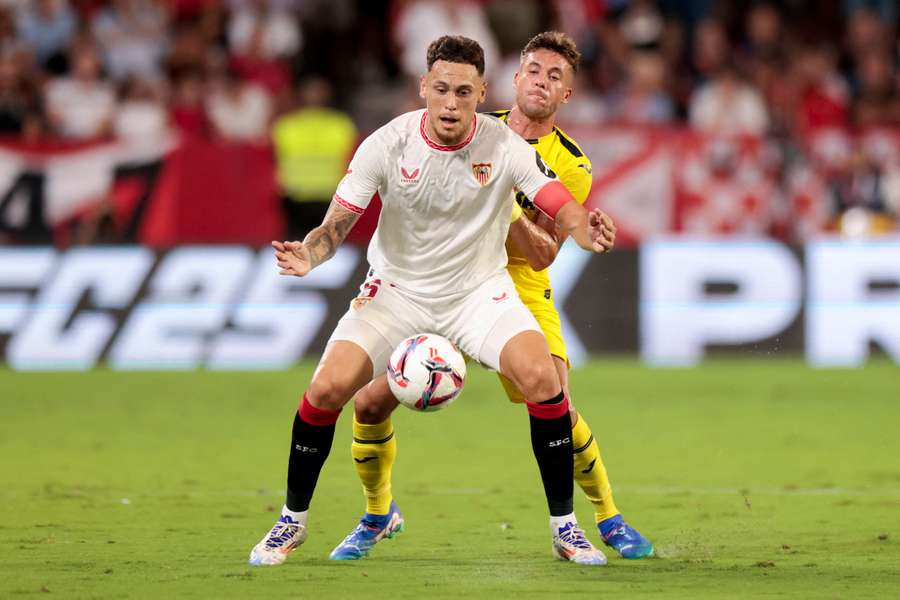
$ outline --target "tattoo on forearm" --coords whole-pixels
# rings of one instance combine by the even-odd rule
[[[310,253],[311,267],[313,268],[332,257],[358,219],[359,215],[333,204],[329,208],[324,220],[320,226],[312,230],[303,241]]]

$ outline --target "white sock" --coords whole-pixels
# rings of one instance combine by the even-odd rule
[[[577,519],[574,512],[567,515],[559,516],[550,516],[550,525],[551,531],[555,533],[562,527],[569,523],[575,523],[577,526]]]
[[[308,515],[308,510],[298,512],[289,510],[286,505],[284,505],[281,512],[281,516],[289,516],[293,520],[301,524],[306,524]]]

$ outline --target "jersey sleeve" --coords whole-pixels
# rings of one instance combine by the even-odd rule
[[[515,134],[511,133],[510,151],[511,163],[514,185],[527,197],[532,198],[535,206],[550,217],[555,218],[557,212],[564,204],[573,199],[572,195],[559,180],[555,172],[550,169],[534,148]]]
[[[591,190],[593,182],[591,163],[584,156],[576,162],[568,166],[566,170],[560,173],[559,176],[561,181],[573,196],[578,203],[584,204]]]
[[[387,151],[381,139],[380,131],[376,131],[362,142],[355,152],[345,175],[338,185],[333,200],[345,208],[362,215],[375,193],[384,181],[384,162]]]
[[[558,180],[557,176],[546,164],[534,148],[524,140],[510,131],[509,136],[509,153],[514,185],[529,198],[534,198],[540,189],[550,182]]]

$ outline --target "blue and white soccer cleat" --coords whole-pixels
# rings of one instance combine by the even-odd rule
[[[285,560],[288,554],[305,541],[308,534],[305,517],[297,521],[286,515],[282,515],[278,521],[266,535],[251,551],[249,561],[250,565],[263,566],[274,566],[281,565]]]
[[[560,560],[568,561],[583,565],[607,565],[607,559],[605,555],[588,541],[583,532],[575,522],[566,522],[559,528],[551,527],[552,534],[552,550],[554,557]]]
[[[598,523],[598,529],[605,544],[614,549],[624,559],[638,559],[652,556],[654,552],[653,544],[636,530],[625,522],[620,514]]]
[[[329,557],[332,560],[356,560],[366,557],[374,545],[384,538],[391,538],[400,533],[404,530],[404,519],[396,504],[392,501],[388,515],[373,515],[366,513],[357,525],[331,553]]]

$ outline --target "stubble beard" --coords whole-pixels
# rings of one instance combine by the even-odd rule
[[[548,104],[546,107],[539,107],[531,105],[527,102],[517,103],[517,104],[521,112],[528,118],[535,121],[544,120],[555,114],[557,107]]]

